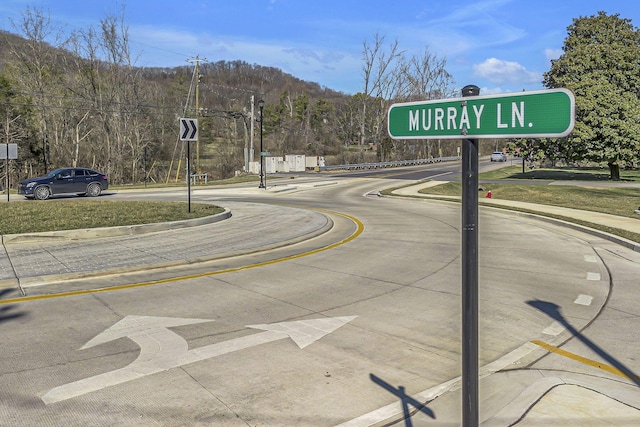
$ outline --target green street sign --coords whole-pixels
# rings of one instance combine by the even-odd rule
[[[264,157],[265,156],[270,156],[271,153],[269,152],[264,151],[260,152],[260,155]]]
[[[424,101],[392,104],[388,113],[388,132],[392,139],[431,139],[522,138],[565,137],[572,131],[575,121],[575,98],[567,88],[546,90],[429,101]]]

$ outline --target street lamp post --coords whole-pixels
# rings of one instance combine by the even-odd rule
[[[263,137],[263,110],[265,103],[263,99],[260,99],[258,102],[260,113],[260,181],[259,188],[266,188],[266,179],[264,172]]]

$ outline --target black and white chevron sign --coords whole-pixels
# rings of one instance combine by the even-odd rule
[[[198,141],[198,123],[197,119],[187,118],[180,118],[180,141]]]

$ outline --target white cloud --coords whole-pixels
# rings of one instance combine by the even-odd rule
[[[480,94],[483,95],[488,95],[499,94],[507,92],[507,91],[500,87],[490,87],[492,88],[486,87],[482,87],[480,90]]]
[[[501,84],[526,84],[539,82],[542,78],[541,73],[527,70],[524,66],[516,62],[502,60],[495,58],[490,58],[479,64],[473,64],[474,75],[481,78],[484,78],[494,83]]]
[[[549,48],[544,51],[546,58],[550,61],[556,59],[557,59],[563,54],[563,50],[561,49],[553,49]]]

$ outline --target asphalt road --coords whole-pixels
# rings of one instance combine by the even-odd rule
[[[380,171],[383,175],[337,178],[334,185],[304,187],[292,192],[247,194],[233,190],[194,190],[192,201],[207,201],[241,211],[245,203],[274,203],[306,209],[326,209],[346,215],[338,227],[321,238],[339,243],[360,224],[364,227],[356,238],[320,252],[294,257],[318,247],[316,239],[286,249],[287,259],[279,262],[273,251],[251,255],[251,266],[215,275],[203,275],[149,286],[2,306],[3,345],[0,349],[0,423],[6,425],[120,425],[331,426],[346,423],[399,400],[436,389],[460,375],[461,297],[460,204],[378,197],[377,190],[421,177],[456,173],[453,165],[433,165],[400,176],[393,171]],[[512,367],[514,378],[521,373],[517,365],[580,374],[599,380],[604,388],[616,383],[615,375],[566,357],[544,357],[530,345],[533,340],[556,346],[573,338],[571,351],[639,373],[637,320],[628,306],[638,293],[628,284],[637,274],[638,255],[586,233],[504,211],[480,210],[480,367],[501,363]],[[413,425],[436,425],[439,420],[457,420],[443,408],[426,406],[413,416]],[[120,194],[113,197],[183,198],[181,191],[154,193]],[[268,218],[270,233],[278,233],[278,218]],[[227,261],[240,266],[242,258]],[[615,300],[615,310],[605,310]],[[117,276],[108,279],[117,285]]]

